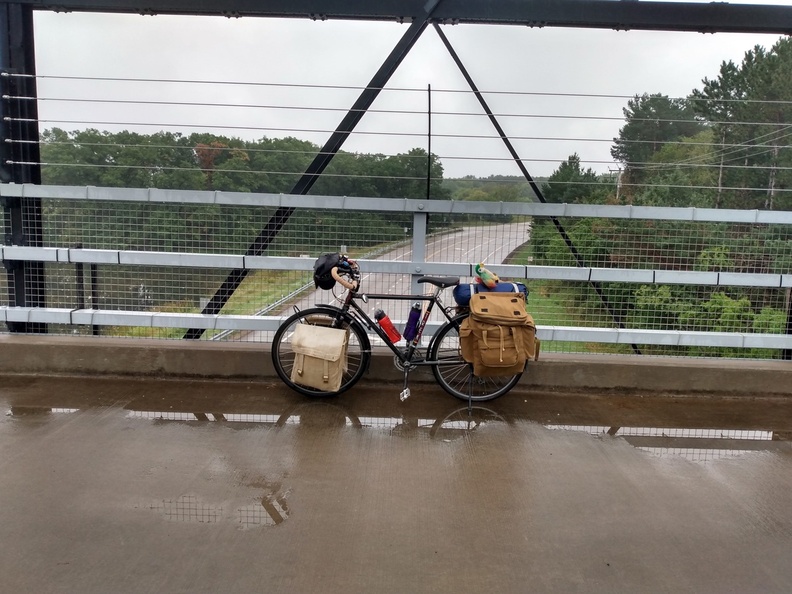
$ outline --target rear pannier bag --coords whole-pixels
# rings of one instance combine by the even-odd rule
[[[453,290],[453,296],[456,303],[459,307],[468,307],[469,305],[471,296],[480,293],[503,292],[509,292],[522,293],[527,302],[528,290],[525,284],[517,282],[505,282],[501,281],[493,289],[489,289],[484,285],[476,283],[464,284],[457,285]]]
[[[343,375],[347,368],[347,360],[348,330],[332,328],[307,324],[297,324],[292,339],[292,348],[295,354],[294,364],[291,375],[291,379],[294,383],[328,392],[335,392],[339,390],[342,381]]]
[[[464,360],[472,364],[474,375],[479,377],[510,376],[523,372],[527,360],[536,359],[538,352],[535,324],[531,315],[526,312],[523,293],[474,294],[470,302],[471,314],[460,324],[460,336],[461,350]]]

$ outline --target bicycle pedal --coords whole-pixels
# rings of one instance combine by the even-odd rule
[[[400,394],[400,399],[402,402],[409,398],[411,394],[410,388],[405,388]]]

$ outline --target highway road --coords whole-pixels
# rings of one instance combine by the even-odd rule
[[[458,232],[437,235],[427,239],[426,254],[425,261],[430,262],[501,264],[516,249],[530,239],[530,222],[512,223],[513,224],[462,227]],[[372,273],[368,274],[364,271],[361,285],[362,292],[381,294],[413,294],[410,275]],[[304,309],[318,303],[329,303],[335,300],[332,292],[319,289],[311,291],[296,302],[284,307],[277,315],[289,315],[293,310],[293,306]],[[410,303],[405,301],[381,300],[370,300],[368,306],[372,312],[377,309],[384,309],[394,321],[402,321],[406,319]],[[377,259],[396,261],[412,261],[412,244],[407,244],[381,255]],[[446,303],[452,303],[451,290],[445,292]],[[343,292],[339,287],[333,291],[338,298],[343,298]],[[247,340],[259,340],[258,333],[251,333]],[[462,278],[462,282],[474,282],[472,278]],[[441,320],[438,315],[435,320]]]

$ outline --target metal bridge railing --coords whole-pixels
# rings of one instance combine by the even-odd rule
[[[8,330],[182,339],[186,329],[201,329],[205,338],[266,341],[292,306],[302,307],[334,298],[331,293],[313,290],[310,274],[315,257],[325,251],[345,250],[363,262],[365,290],[374,293],[420,292],[415,280],[422,274],[461,276],[462,282],[474,282],[473,266],[481,261],[505,279],[526,282],[531,293],[527,304],[536,321],[544,350],[656,354],[781,357],[792,348],[789,332],[792,279],[792,212],[512,202],[504,203],[352,197],[0,184],[2,204],[41,201],[41,227],[15,229],[7,216],[0,257],[8,273],[0,276],[0,321]],[[298,209],[264,255],[246,255],[245,250],[275,209],[286,205]],[[248,274],[218,314],[201,313],[231,268]],[[549,222],[561,219],[585,264],[572,258]],[[27,275],[21,287],[13,269],[26,262],[36,262],[44,273]],[[388,308],[392,318],[403,320],[406,316],[394,302],[371,304]]]

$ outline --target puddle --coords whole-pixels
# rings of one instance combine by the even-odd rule
[[[447,443],[517,427],[521,422],[542,426],[550,430],[582,433],[597,437],[614,437],[654,456],[678,456],[701,463],[763,451],[789,451],[792,439],[792,399],[752,397],[701,397],[677,395],[670,397],[648,397],[632,394],[571,394],[537,393],[514,398],[508,397],[469,406],[419,386],[410,400],[401,404],[388,388],[319,401],[283,394],[270,387],[260,393],[228,394],[209,384],[210,392],[195,397],[184,390],[166,391],[176,384],[167,384],[131,400],[118,412],[125,420],[147,422],[158,425],[214,426],[247,430],[259,428],[290,428],[304,430],[377,431],[397,438],[430,440]],[[31,406],[32,399],[8,403],[7,418],[25,420],[19,427],[32,427],[84,410],[109,407],[99,399],[94,407],[73,408],[74,398],[62,400],[56,394],[46,394],[53,407]],[[250,518],[245,524],[279,523],[288,516],[288,508],[266,494],[261,501],[221,512]],[[209,519],[213,513],[193,501],[175,500],[157,503],[163,514],[189,515],[194,508]]]
[[[545,424],[546,429],[578,432],[596,436],[606,436],[623,438],[629,444],[656,457],[677,456],[695,462],[706,462],[743,456],[760,451],[790,450],[789,436],[788,432],[752,429],[682,428],[585,426]]]
[[[288,492],[267,492],[249,504],[229,507],[205,502],[195,495],[184,495],[174,499],[166,499],[157,501],[138,507],[154,513],[170,522],[204,524],[234,523],[239,529],[247,529],[274,526],[281,524],[290,517],[291,511],[287,503]]]
[[[508,423],[506,416],[490,408],[475,406],[470,409],[466,406],[457,407],[439,417],[409,416],[358,416],[339,405],[312,402],[295,406],[280,414],[261,414],[157,411],[128,411],[125,417],[159,422],[172,422],[193,424],[208,423],[247,424],[276,427],[338,428],[344,427],[385,431],[395,436],[414,437],[421,435],[431,439],[449,441],[480,432],[496,424],[504,425]]]
[[[15,417],[27,417],[48,416],[52,414],[68,414],[77,412],[81,409],[73,408],[41,407],[24,406],[15,406],[6,411],[6,416]]]

